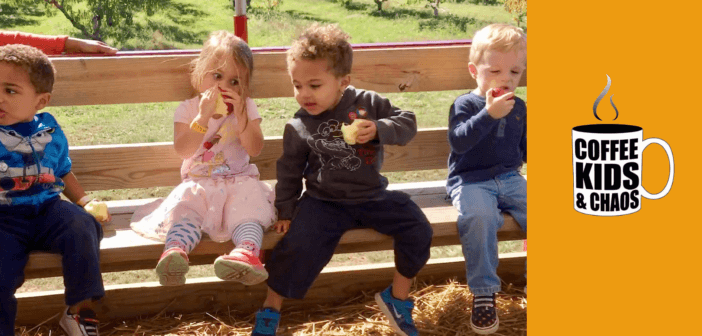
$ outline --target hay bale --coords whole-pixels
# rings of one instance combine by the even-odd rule
[[[309,336],[313,335],[382,336],[391,336],[395,334],[388,325],[386,317],[381,313],[373,297],[375,293],[364,293],[341,304],[329,306],[284,309],[278,335]],[[176,315],[163,314],[137,319],[105,323],[99,327],[102,336],[143,335],[189,335],[246,336],[250,335],[254,320],[254,314],[240,315],[233,311]],[[475,335],[470,328],[470,312],[473,296],[466,286],[452,280],[440,285],[421,284],[410,294],[415,301],[414,319],[421,335],[445,335],[458,336]],[[497,302],[499,308],[500,328],[495,335],[510,336],[519,336],[526,335],[526,299],[522,293],[507,286],[505,293],[498,295]],[[29,329],[24,327],[17,328],[21,336],[46,336],[62,334],[57,324],[57,318]]]

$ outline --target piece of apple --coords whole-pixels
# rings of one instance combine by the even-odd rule
[[[107,220],[109,216],[108,212],[108,208],[106,203],[95,200],[91,200],[88,204],[85,205],[84,209],[89,213],[94,216],[97,220],[102,222]]]
[[[343,135],[344,141],[350,145],[355,145],[356,143],[357,134],[358,130],[358,125],[361,121],[361,119],[355,119],[350,125],[344,124],[341,127],[341,131]]]
[[[233,104],[227,103],[224,102],[223,98],[225,97],[229,98],[229,97],[222,94],[222,90],[220,88],[220,91],[218,95],[215,110],[215,115],[220,115],[225,116],[232,113],[234,109],[234,108]]]
[[[502,88],[498,87],[497,88],[493,88],[492,92],[492,96],[494,97],[498,97],[502,95],[507,93],[507,91]],[[514,99],[514,96],[510,98],[507,100],[511,100]]]

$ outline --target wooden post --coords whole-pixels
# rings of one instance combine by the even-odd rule
[[[235,4],[234,29],[235,35],[239,37],[248,43],[247,25],[246,8],[246,0],[234,0]]]

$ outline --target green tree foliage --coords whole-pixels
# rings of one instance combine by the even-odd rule
[[[427,6],[431,7],[433,9],[434,13],[435,16],[439,16],[439,10],[440,0],[426,0],[429,2]]]
[[[527,0],[499,0],[504,3],[505,10],[513,15],[513,18],[517,26],[523,28],[526,32],[527,7]]]
[[[374,0],[374,1],[376,4],[379,12],[383,10],[383,6],[382,8],[384,2],[387,2],[387,0]]]
[[[138,12],[142,12],[149,16],[153,15],[156,11],[168,5],[169,0],[43,0],[44,4],[49,7],[62,13],[71,23],[76,28],[86,37],[95,40],[103,41],[107,38],[118,36],[125,26],[129,26],[133,24],[133,15]],[[39,0],[26,0],[24,1],[43,2]]]

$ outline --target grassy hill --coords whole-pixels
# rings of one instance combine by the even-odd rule
[[[432,10],[425,6],[426,1],[396,0],[387,2],[383,11],[379,13],[373,0],[286,0],[272,10],[265,6],[269,0],[253,0],[248,13],[249,42],[252,47],[289,45],[291,40],[307,25],[313,22],[324,22],[337,23],[353,37],[352,43],[387,42],[459,39],[470,38],[476,30],[485,25],[497,22],[511,22],[511,15],[505,11],[501,5],[479,5],[471,3],[480,1],[442,2],[439,16],[435,17]],[[119,39],[106,39],[107,43],[123,49],[197,49],[210,31],[224,29],[233,30],[233,8],[231,0],[162,0],[163,7],[151,16],[144,12],[135,13],[132,25],[124,28]],[[0,29],[10,29],[38,33],[80,36],[80,31],[74,28],[66,18],[55,9],[46,10],[44,6],[32,3],[41,1],[27,1],[20,9],[6,4],[0,5]]]

